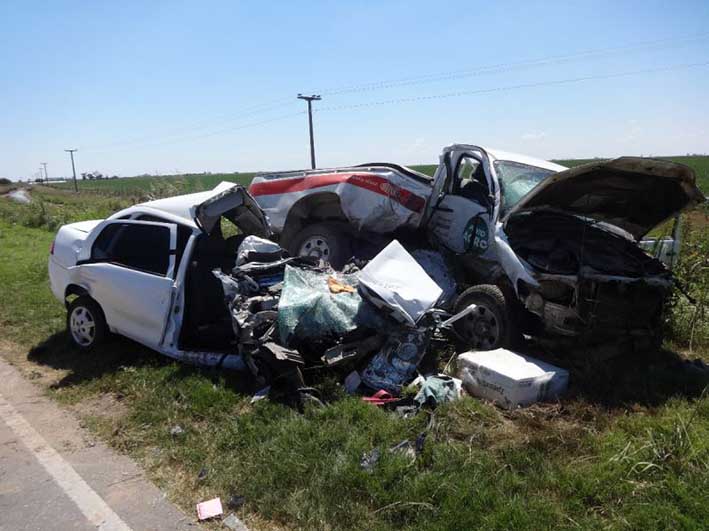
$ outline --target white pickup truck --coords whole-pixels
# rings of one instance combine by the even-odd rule
[[[215,190],[147,202],[119,211],[107,219],[73,223],[60,228],[52,245],[48,265],[51,288],[54,295],[67,306],[67,328],[73,341],[79,348],[89,350],[100,344],[109,331],[125,336],[173,358],[199,365],[219,365],[227,368],[244,369],[243,360],[232,348],[233,330],[220,281],[212,274],[212,270],[221,267],[232,269],[239,243],[248,235],[270,237],[271,232],[265,215],[243,186],[222,182]],[[235,225],[240,234],[225,238],[222,229],[223,222]]]
[[[399,165],[374,163],[354,167],[257,175],[249,189],[268,216],[282,246],[294,254],[324,257],[337,267],[350,258],[354,250],[375,242],[385,243],[395,237],[414,247],[432,247],[444,253],[462,286],[468,286],[458,297],[453,309],[458,312],[475,302],[477,310],[455,324],[459,336],[476,349],[489,349],[509,343],[521,332],[569,339],[576,344],[622,339],[637,345],[657,340],[664,302],[674,283],[669,268],[640,248],[641,239],[655,227],[703,200],[690,167],[662,160],[628,157],[585,165],[570,169],[550,162],[472,145],[453,145],[444,149],[433,178]],[[673,238],[642,244],[671,263],[677,255],[677,229]]]

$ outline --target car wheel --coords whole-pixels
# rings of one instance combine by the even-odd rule
[[[100,307],[94,300],[87,296],[81,296],[70,303],[67,312],[67,329],[72,342],[79,348],[83,350],[90,350],[104,341],[107,334],[107,326],[103,312]]]
[[[351,257],[350,237],[338,223],[317,223],[306,227],[296,235],[290,247],[292,256],[309,256],[319,258],[329,263],[336,269],[343,267]]]
[[[473,311],[457,321],[453,323],[453,328],[464,348],[470,348],[474,350],[492,350],[498,348],[511,346],[512,341],[514,324],[510,316],[509,306],[501,289],[494,285],[478,285],[467,289],[459,295],[454,306],[454,312],[459,313],[472,304],[477,306]]]

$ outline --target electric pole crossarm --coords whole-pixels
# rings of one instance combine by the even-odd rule
[[[305,96],[301,94],[298,94],[297,98],[307,101],[308,113],[309,132],[310,142],[311,164],[311,168],[314,169],[316,168],[315,156],[314,139],[313,125],[312,114],[312,101],[318,101],[322,99],[321,96],[317,95]]]

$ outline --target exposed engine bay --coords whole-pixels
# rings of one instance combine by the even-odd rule
[[[539,285],[519,293],[527,310],[540,317],[547,331],[568,336],[582,336],[590,340],[601,340],[605,337],[623,332],[633,335],[653,335],[657,333],[663,306],[672,284],[672,275],[663,264],[640,249],[629,235],[625,235],[617,228],[568,214],[544,210],[519,213],[508,220],[506,230],[511,247],[532,269]]]

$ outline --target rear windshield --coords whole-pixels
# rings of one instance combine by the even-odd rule
[[[536,186],[547,177],[555,172],[554,170],[546,169],[511,161],[496,160],[493,164],[500,183],[502,199],[502,210],[507,211],[516,204]]]

